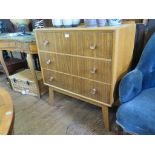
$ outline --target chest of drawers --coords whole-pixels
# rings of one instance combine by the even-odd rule
[[[49,86],[49,98],[50,103],[53,103],[53,91],[57,91],[71,96],[95,105],[102,107],[105,128],[109,129],[108,107],[111,107],[117,98],[118,91],[117,86],[121,78],[127,71],[131,63],[134,44],[135,30],[135,24],[125,24],[120,26],[114,27],[92,28],[86,28],[82,27],[74,28],[48,28],[35,30],[36,37],[39,54],[41,65],[44,83]]]

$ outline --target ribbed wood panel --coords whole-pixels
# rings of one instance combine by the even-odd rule
[[[83,32],[81,33],[82,37],[81,37],[82,42],[81,44],[83,48],[83,52],[82,55],[94,57],[103,58],[111,59],[113,46],[113,33],[107,32],[106,33],[102,31],[90,31],[86,32]],[[92,45],[96,45],[95,49],[90,49],[91,44]]]
[[[38,36],[38,41],[40,42],[39,47],[40,50],[49,51],[59,53],[64,53],[68,54],[85,56],[94,57],[104,58],[111,59],[112,54],[113,44],[112,39],[113,41],[113,37],[112,33],[100,31],[98,32],[94,31],[90,31],[86,32],[82,31],[76,32],[65,31],[63,32],[48,32],[50,33],[44,32],[39,32],[37,36]],[[91,49],[91,45],[92,46],[95,45],[95,49]],[[43,42],[48,41],[48,43],[46,46]]]
[[[43,69],[43,71],[44,79],[45,83],[49,84],[53,86],[59,87],[66,90],[82,95],[86,97],[94,99],[102,102],[109,103],[110,87],[110,85],[106,85],[98,82],[96,82],[89,80],[81,78],[75,76],[71,76],[63,73],[57,72],[52,71]],[[93,91],[94,90],[96,91]]]
[[[43,68],[48,69],[54,70],[66,73],[83,77],[97,81],[98,81],[102,82],[111,84],[111,61],[106,61],[99,59],[101,60],[92,59],[84,57],[80,57],[69,55],[60,54],[50,53],[40,52],[40,60]]]

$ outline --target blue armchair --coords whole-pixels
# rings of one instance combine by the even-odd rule
[[[151,37],[144,49],[143,51],[139,62],[135,69],[124,76],[120,83],[119,88],[119,97],[121,104],[116,114],[116,119],[117,117],[116,123],[122,127],[124,131],[133,134],[155,134],[155,32]]]

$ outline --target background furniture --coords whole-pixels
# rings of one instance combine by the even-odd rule
[[[148,42],[146,46],[143,51],[142,55],[138,64],[134,70],[125,75],[120,84],[119,89],[119,98],[122,104],[119,108],[117,112],[117,123],[122,127],[124,131],[135,134],[155,134],[155,43],[155,33],[154,33]]]
[[[4,55],[4,51],[3,54],[4,60],[8,70],[9,75],[11,75],[17,72],[18,70],[23,69],[27,67],[26,58],[21,55],[21,59],[17,58],[14,57],[12,53],[11,56],[12,57],[5,58]],[[0,63],[0,72],[5,73],[5,70],[4,70],[2,65]]]
[[[25,94],[36,96],[38,96],[38,91],[36,86],[36,82],[35,84],[34,79],[30,70],[31,69],[26,69],[24,70],[10,76],[9,75],[9,79],[11,83],[11,85],[13,89],[14,90],[18,92],[22,92],[20,93]],[[42,95],[47,92],[47,88],[46,87],[43,83],[43,81],[42,76],[40,71],[35,71],[37,77],[39,88],[41,95]]]
[[[127,71],[130,65],[132,57],[134,43],[135,31],[135,24],[123,24],[125,25],[118,26],[98,28],[87,28],[83,27],[73,28],[52,28],[36,30],[35,29],[37,42],[43,75],[44,83],[49,86],[49,101],[52,105],[53,99],[53,91],[57,91],[85,101],[92,104],[102,107],[104,123],[106,128],[109,129],[109,120],[108,107],[111,107],[114,102],[117,98],[117,85],[119,80]]]
[[[22,69],[24,68],[26,64],[25,65],[25,61],[20,60],[17,58],[10,58],[6,60],[4,60],[8,69],[8,72],[10,75],[15,73],[17,70]],[[0,65],[0,72],[5,73],[5,72],[2,65]]]
[[[32,29],[41,28],[42,28],[45,27],[43,28],[47,27],[51,27],[52,25],[52,20],[50,19],[32,19]]]
[[[3,51],[3,55],[6,65],[8,69],[9,74],[12,74],[16,72],[17,70],[25,68],[27,66],[26,61],[26,59],[23,53],[21,53],[21,58],[17,58],[13,56],[13,54],[6,51]],[[13,32],[15,31],[14,27],[10,21],[11,20],[4,19],[0,19],[0,33],[6,33]],[[6,73],[5,72],[0,62],[0,72]]]
[[[145,39],[145,25],[141,23],[139,24],[140,23],[136,24],[136,33],[135,38],[134,49],[132,62],[131,69],[134,69],[138,63],[141,56],[142,51],[143,51]]]
[[[9,73],[7,66],[3,57],[3,50],[7,50],[13,52],[17,52],[15,51],[26,53],[27,57],[27,59],[28,65],[32,74],[34,81],[34,82],[36,86],[38,97],[40,97],[41,93],[39,85],[33,62],[33,54],[38,54],[37,49],[35,41],[35,38],[32,32],[31,35],[23,36],[17,36],[18,33],[10,33],[6,34],[1,34],[0,37],[0,61],[4,69],[7,76],[8,78],[10,74]]]
[[[136,31],[135,42],[133,56],[132,65],[131,69],[134,69],[137,65],[141,56],[143,50],[146,44],[150,38],[151,36],[155,31],[155,19],[148,19],[150,20],[144,19],[145,20],[140,21],[139,19],[137,24],[137,21],[135,21],[136,23]],[[128,20],[131,21],[133,20]],[[143,23],[141,22],[143,21]]]
[[[145,40],[144,45],[146,45],[146,44],[152,35],[155,31],[155,19],[151,19],[147,20],[147,21],[145,25]]]
[[[14,116],[14,112],[12,100],[8,92],[1,88],[0,89],[0,135],[12,134],[11,133],[13,128]]]

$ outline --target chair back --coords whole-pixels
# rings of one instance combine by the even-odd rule
[[[142,53],[141,57],[139,61],[139,63],[138,63],[136,68],[142,72],[143,76],[143,82],[142,86],[144,90],[145,89],[150,88],[155,86],[155,33],[153,33],[153,34],[147,43]]]

